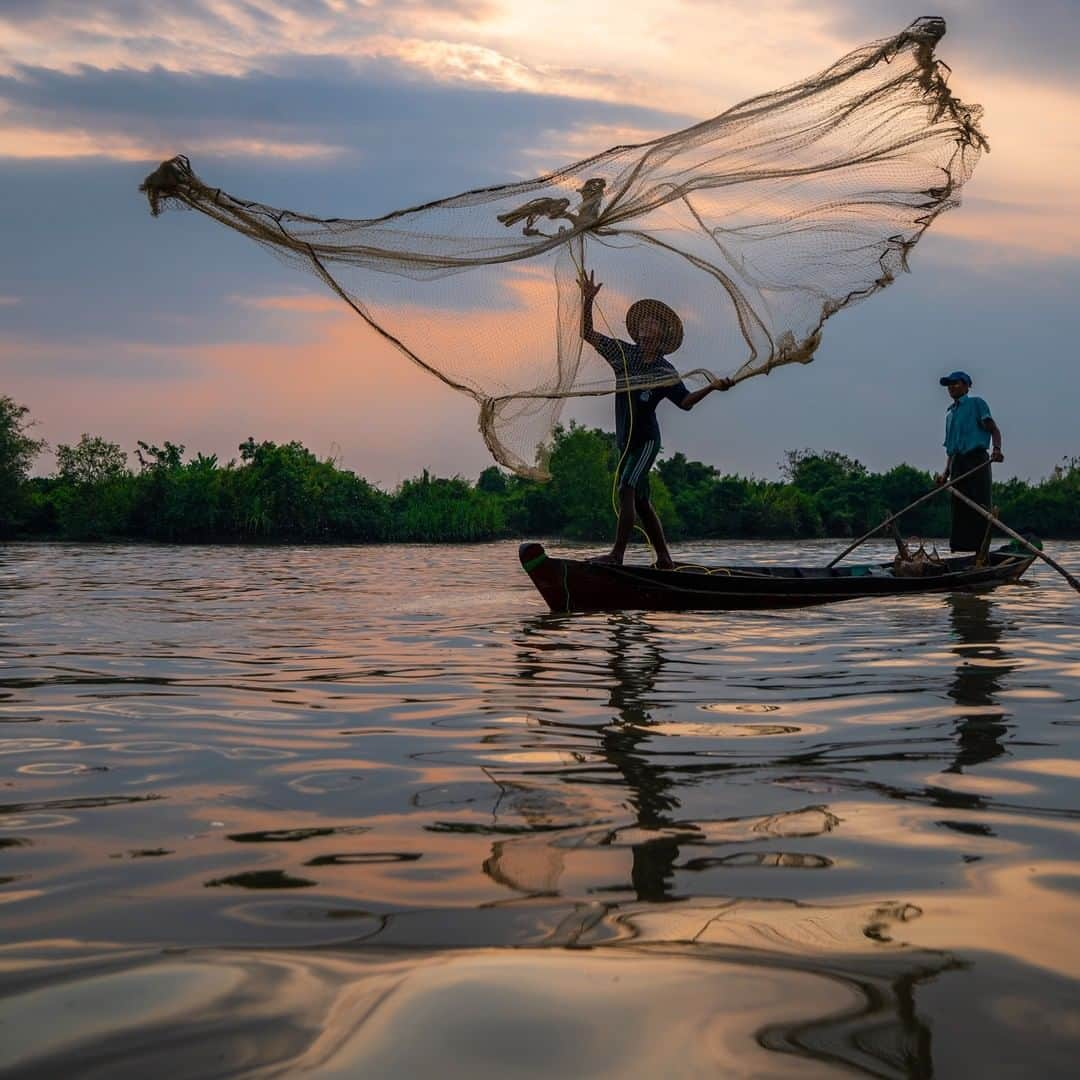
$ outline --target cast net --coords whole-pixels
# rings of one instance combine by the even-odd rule
[[[520,475],[545,478],[545,448],[567,398],[616,391],[611,368],[582,342],[579,275],[586,266],[605,286],[597,330],[622,338],[622,314],[638,296],[662,298],[685,320],[684,344],[672,361],[690,383],[723,373],[739,380],[812,358],[827,318],[884,287],[906,266],[909,251],[936,216],[954,205],[986,142],[978,127],[981,110],[955,98],[933,50],[946,29],[942,19],[922,18],[892,38],[861,47],[810,79],[737,105],[716,117],[641,145],[619,146],[540,178],[472,191],[374,219],[324,219],[237,198],[198,179],[184,156],[165,162],[142,185],[155,215],[168,205],[184,204],[228,225],[316,275],[405,356],[479,404],[480,429],[494,459]]]

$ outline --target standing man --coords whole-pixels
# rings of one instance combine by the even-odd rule
[[[972,382],[971,376],[962,371],[954,371],[940,379],[940,385],[945,386],[953,401],[946,414],[944,446],[948,455],[945,470],[935,478],[940,485],[981,465],[985,466],[955,487],[989,511],[991,504],[991,471],[987,462],[1003,462],[1002,434],[991,415],[989,407],[984,400],[969,393]],[[986,520],[972,508],[956,499],[952,499],[952,520],[950,547],[953,552],[978,551],[986,531]],[[992,442],[992,454],[986,453]]]

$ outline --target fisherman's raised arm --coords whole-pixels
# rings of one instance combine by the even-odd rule
[[[598,347],[601,337],[595,330],[593,324],[593,304],[595,297],[602,287],[602,283],[595,282],[594,272],[590,271],[587,277],[583,271],[579,276],[578,282],[582,292],[582,313],[581,336],[588,344]]]

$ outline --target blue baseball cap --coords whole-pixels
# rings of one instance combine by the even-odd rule
[[[971,386],[973,381],[970,375],[963,371],[958,370],[952,372],[947,375],[940,378],[939,383],[942,386],[946,386],[950,383],[959,381]]]

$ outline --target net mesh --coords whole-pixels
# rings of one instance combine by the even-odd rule
[[[189,206],[239,231],[321,278],[375,330],[414,362],[479,403],[480,430],[495,460],[521,475],[545,479],[545,448],[567,398],[615,391],[610,368],[582,344],[579,276],[586,267],[605,283],[600,331],[622,337],[622,314],[638,296],[658,297],[676,309],[686,327],[675,364],[689,382],[730,374],[738,381],[783,365],[811,361],[828,317],[890,283],[906,266],[908,252],[939,213],[953,206],[987,142],[979,129],[981,108],[960,103],[947,86],[947,69],[933,54],[946,26],[941,19],[924,17],[894,37],[859,48],[817,75],[781,90],[750,99],[709,120],[643,144],[617,147],[537,179],[476,190],[374,219],[324,219],[241,199],[201,182],[182,155],[162,164],[142,185],[155,215],[171,204]]]

